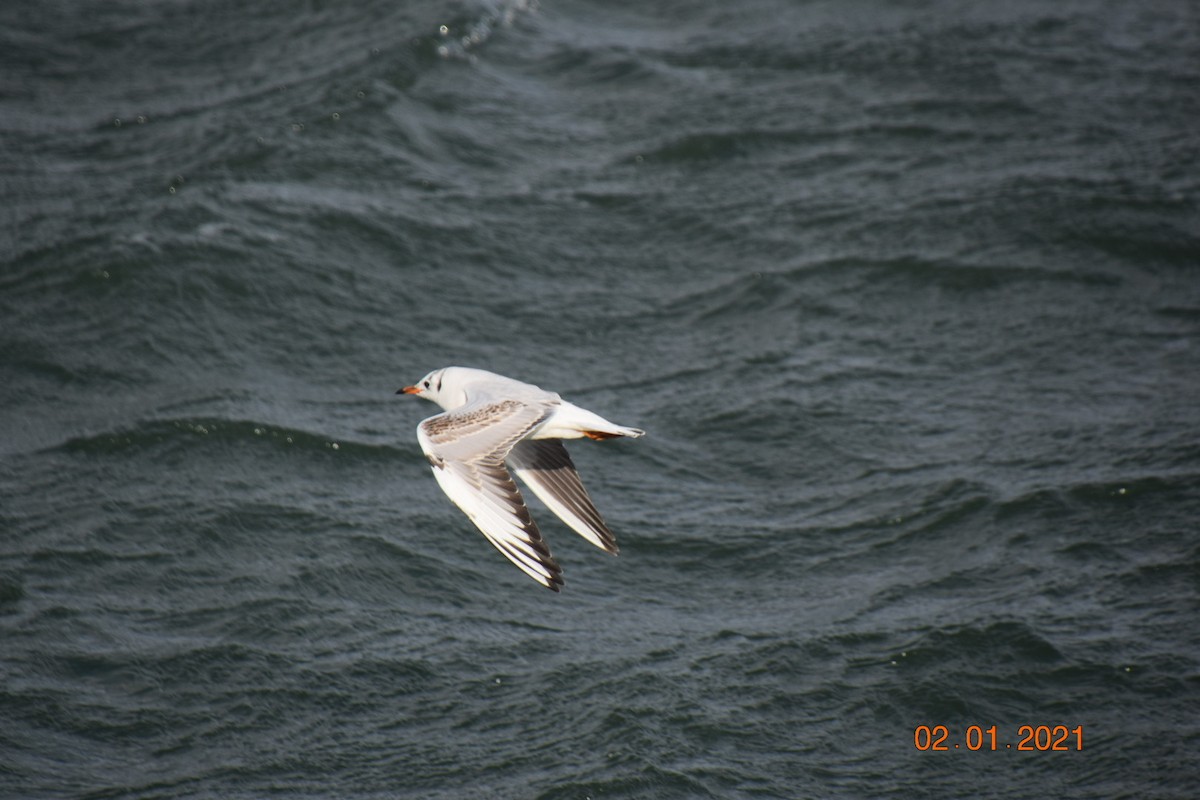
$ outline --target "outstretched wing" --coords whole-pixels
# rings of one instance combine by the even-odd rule
[[[443,491],[464,512],[491,543],[520,569],[539,583],[555,591],[563,584],[562,571],[547,547],[504,463],[505,458],[516,443],[546,417],[548,411],[543,407],[511,400],[477,402],[424,420],[418,427],[418,440]]]
[[[566,524],[590,542],[613,555],[619,553],[615,537],[602,518],[582,484],[571,458],[561,441],[556,439],[532,439],[517,442],[508,453],[507,462],[513,473],[524,483]]]

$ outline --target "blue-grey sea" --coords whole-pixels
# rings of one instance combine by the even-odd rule
[[[1194,798],[1200,772],[1200,5],[1176,0],[970,3],[953,0],[418,1],[14,0],[0,8],[0,798],[672,799],[677,798]],[[573,534],[532,497],[529,504],[566,576],[561,595],[542,589],[502,558],[438,489],[414,430],[436,407],[394,391],[449,364],[479,367],[537,384],[647,436],[568,446],[622,550],[614,559]]]

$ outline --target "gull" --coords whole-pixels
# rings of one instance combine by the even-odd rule
[[[535,581],[556,592],[563,586],[562,570],[543,539],[512,476],[519,478],[567,525],[596,546],[615,556],[618,552],[617,542],[584,488],[562,440],[586,437],[594,440],[645,435],[641,429],[620,426],[562,399],[559,394],[484,370],[453,366],[432,371],[415,384],[398,390],[397,394],[414,394],[438,404],[445,411],[422,421],[417,428],[417,439],[443,492],[456,504],[499,551]]]

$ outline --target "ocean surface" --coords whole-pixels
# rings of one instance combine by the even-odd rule
[[[52,798],[1176,798],[1195,797],[1200,755],[1200,11],[1194,3],[899,0],[697,2],[298,2],[17,0],[0,12],[0,798]],[[414,434],[436,407],[394,391],[450,363],[482,367],[545,387],[647,436],[569,447],[622,552],[613,559],[529,502],[567,578],[561,595],[541,589],[499,555],[439,490]]]

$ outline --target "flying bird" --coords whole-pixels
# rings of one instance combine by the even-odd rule
[[[503,555],[536,581],[557,593],[563,584],[562,571],[542,537],[513,478],[514,474],[568,526],[598,547],[615,556],[618,552],[616,541],[585,490],[562,440],[585,437],[596,440],[645,435],[640,429],[617,425],[534,385],[478,369],[451,366],[431,372],[414,385],[401,388],[396,394],[413,394],[438,404],[445,411],[420,422],[416,436],[441,488]]]

